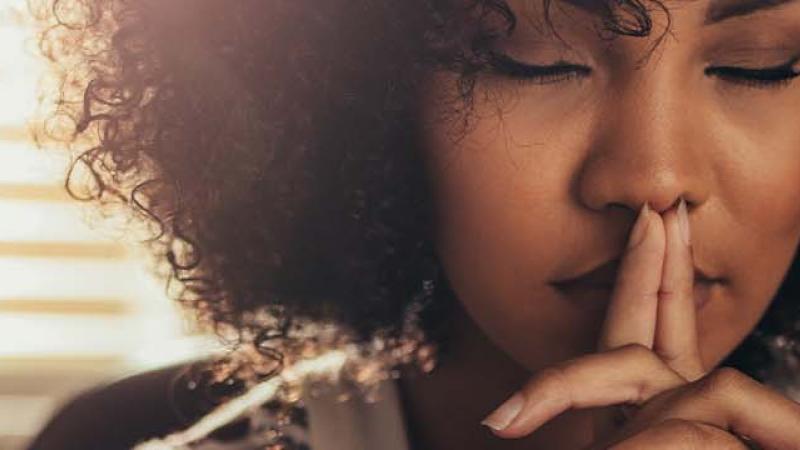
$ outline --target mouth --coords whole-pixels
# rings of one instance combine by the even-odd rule
[[[553,281],[549,283],[558,291],[571,297],[583,297],[589,294],[603,293],[607,295],[611,293],[615,285],[621,259],[617,258],[606,262],[580,275],[564,279]],[[711,288],[724,283],[725,279],[721,277],[710,276],[707,272],[695,266],[694,271],[694,299],[698,309],[705,305],[709,300],[711,295]]]

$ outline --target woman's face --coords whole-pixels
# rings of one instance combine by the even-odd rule
[[[700,342],[705,367],[716,365],[751,331],[777,290],[791,262],[800,236],[800,79],[784,85],[755,85],[729,67],[760,68],[781,66],[800,53],[800,2],[704,25],[710,0],[667,2],[673,23],[649,59],[644,59],[666,28],[666,14],[653,9],[653,32],[646,38],[619,36],[610,41],[597,34],[598,15],[564,2],[552,2],[551,20],[562,41],[544,24],[541,1],[509,1],[518,18],[517,31],[496,49],[525,64],[551,65],[560,61],[592,69],[588,74],[551,75],[546,85],[502,75],[481,76],[476,84],[473,122],[457,143],[448,122],[440,120],[445,97],[453,94],[454,75],[439,73],[431,78],[423,103],[425,145],[437,204],[437,246],[448,277],[465,310],[493,343],[529,370],[594,350],[611,289],[558,290],[551,282],[575,277],[621,256],[630,229],[643,202],[662,212],[683,196],[688,203],[695,267],[721,283],[696,285],[696,296],[709,287],[709,301],[697,311]]]

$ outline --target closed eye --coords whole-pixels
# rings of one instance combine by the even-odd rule
[[[493,71],[498,74],[515,79],[523,83],[548,84],[564,82],[572,79],[585,77],[592,73],[592,69],[586,66],[573,64],[560,60],[551,65],[533,65],[520,62],[502,54],[494,54],[490,63]],[[794,68],[800,57],[796,57],[786,63],[778,66],[759,68],[748,68],[729,66],[708,67],[704,71],[705,75],[714,76],[724,81],[743,86],[761,89],[770,88],[778,88],[788,86],[800,73]]]
[[[705,70],[705,74],[715,76],[726,81],[750,87],[759,88],[776,88],[788,86],[800,73],[794,67],[800,58],[795,57],[783,65],[761,68],[724,67],[710,67]]]
[[[524,83],[547,84],[562,82],[578,77],[583,77],[587,76],[592,72],[591,68],[585,66],[573,64],[560,60],[551,65],[534,65],[523,63],[511,58],[506,55],[498,53],[493,53],[490,62],[491,70],[496,73],[519,81]]]

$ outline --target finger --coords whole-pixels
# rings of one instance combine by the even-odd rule
[[[706,424],[682,420],[670,419],[643,430],[636,434],[621,441],[617,441],[612,444],[596,444],[589,448],[593,450],[638,450],[642,449],[655,450],[692,449],[701,450],[748,450],[747,446],[735,436],[719,428]]]
[[[660,215],[649,209],[649,205],[645,202],[632,228],[608,308],[598,344],[598,350],[603,351],[633,343],[651,348],[654,341],[658,303],[657,294],[660,284],[663,258],[664,236],[663,224]],[[593,415],[593,427],[595,436],[603,436],[616,429],[627,416],[629,411],[623,408],[598,409]]]
[[[624,254],[613,290],[598,344],[598,350],[602,351],[630,344],[637,343],[652,349],[656,325],[657,305],[657,295],[661,280],[661,271],[664,254],[664,230],[660,215],[650,210],[646,202],[635,223]]]
[[[653,349],[671,367],[689,381],[693,381],[703,376],[705,372],[700,357],[697,334],[696,313],[693,290],[694,280],[694,268],[688,236],[682,237],[681,221],[685,221],[686,232],[688,233],[688,220],[685,202],[681,197],[678,208],[672,208],[663,214],[666,244],[661,284],[659,292],[657,321]]]
[[[734,369],[722,368],[681,389],[679,395],[670,396],[667,403],[654,412],[647,411],[647,405],[642,413],[624,427],[619,435],[629,435],[647,427],[651,424],[673,419],[701,422],[752,439],[758,446],[773,449],[800,449],[800,405],[777,392]]]
[[[490,427],[497,436],[509,438],[521,437],[530,433],[559,414],[569,409],[607,406],[627,403],[639,405],[658,393],[686,383],[685,379],[671,369],[651,350],[639,344],[632,344],[604,352],[591,354],[550,367],[538,373],[525,386],[485,419],[482,423]]]

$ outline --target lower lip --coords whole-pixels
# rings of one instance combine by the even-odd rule
[[[570,299],[579,302],[592,301],[596,302],[598,297],[609,300],[612,292],[612,286],[608,285],[577,283],[555,285],[557,291],[564,294]],[[695,302],[696,310],[701,310],[712,299],[715,286],[720,285],[720,281],[698,281],[694,283],[693,296]]]

